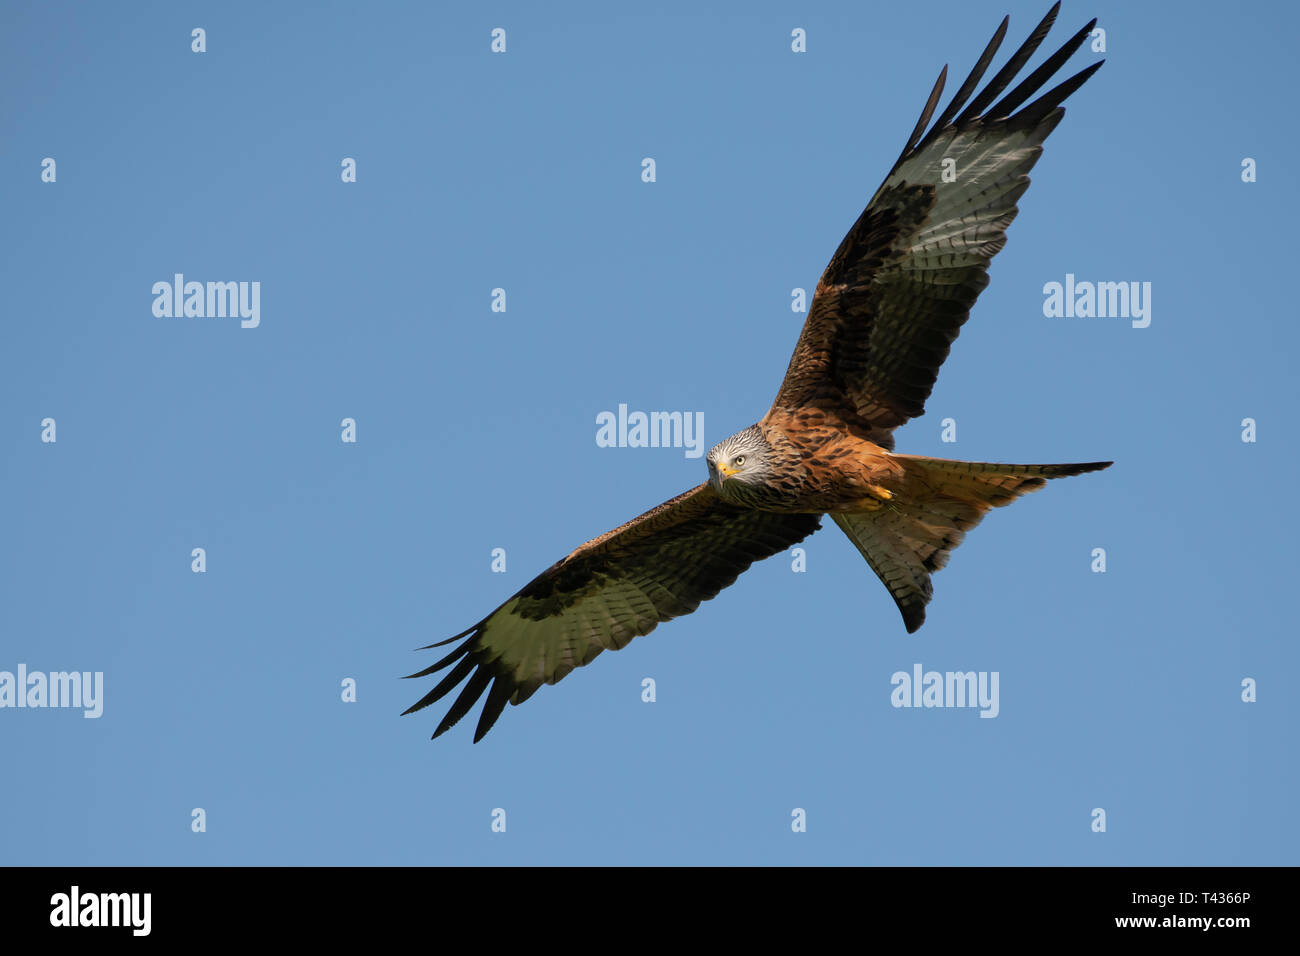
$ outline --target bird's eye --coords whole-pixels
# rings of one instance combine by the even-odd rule
[[[737,466],[742,466],[745,461],[745,456],[741,455],[742,456],[737,456],[734,460],[734,464]]]

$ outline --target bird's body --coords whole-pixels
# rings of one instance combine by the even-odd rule
[[[850,432],[836,416],[814,409],[806,409],[793,416],[770,417],[715,447],[706,459],[715,488],[725,501],[766,512],[817,514],[872,510],[889,498],[893,488],[902,477],[902,469],[885,449]],[[732,448],[753,450],[735,452],[746,459],[735,474],[718,479],[718,468]],[[744,481],[748,464],[761,459],[764,466],[759,481]]]
[[[782,386],[765,418],[716,445],[707,455],[708,481],[573,550],[473,627],[440,644],[462,642],[415,678],[451,669],[408,713],[421,709],[466,682],[433,736],[446,732],[486,693],[474,740],[482,738],[508,703],[520,704],[537,690],[674,617],[688,614],[731,583],[754,562],[782,551],[816,531],[827,514],[851,540],[894,597],[909,633],[921,627],[932,593],[931,576],[985,514],[1056,478],[1106,468],[1111,462],[1034,465],[964,462],[894,453],[893,431],[922,412],[940,368],[987,279],[988,263],[1002,247],[1044,140],[1065,114],[1060,104],[1101,65],[1094,64],[1043,94],[1040,89],[1087,37],[1093,20],[1009,92],[1002,94],[1041,43],[1055,19],[1058,3],[983,90],[975,92],[1006,32],[1006,18],[948,107],[930,127],[947,74],[944,69],[897,163],[839,246],[819,282]]]

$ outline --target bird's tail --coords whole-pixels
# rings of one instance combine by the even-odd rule
[[[925,620],[925,608],[932,596],[931,574],[946,565],[950,554],[990,508],[1004,506],[1023,495],[1042,487],[1048,479],[1069,476],[1104,469],[1113,462],[1036,465],[978,463],[895,454],[892,458],[902,467],[902,476],[887,486],[891,497],[870,511],[830,515],[849,537],[893,595],[909,633],[916,631]]]

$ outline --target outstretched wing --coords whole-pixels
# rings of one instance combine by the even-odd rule
[[[942,72],[898,162],[835,253],[818,284],[806,322],[772,411],[813,407],[835,413],[859,436],[892,450],[894,428],[922,414],[939,369],[978,295],[988,283],[987,266],[1000,249],[1045,139],[1065,113],[1060,104],[1102,64],[1095,63],[1023,107],[1086,39],[1096,21],[1090,22],[997,103],[993,103],[1036,50],[1054,22],[1059,2],[989,84],[966,106],[1006,33],[1005,18],[962,87],[928,133],[924,133],[942,93],[947,68]]]
[[[771,514],[727,504],[706,482],[583,545],[537,577],[476,626],[430,648],[465,638],[449,655],[411,677],[424,677],[455,664],[433,689],[404,713],[414,712],[444,697],[465,678],[470,678],[432,736],[441,735],[465,715],[486,690],[487,698],[475,732],[475,743],[487,733],[507,703],[521,704],[544,683],[553,684],[607,649],[620,649],[668,619],[690,613],[730,584],[755,561],[766,558],[805,538],[820,527],[820,516],[809,514]]]

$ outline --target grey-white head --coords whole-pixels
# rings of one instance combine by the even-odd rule
[[[772,476],[772,450],[765,439],[758,425],[753,425],[720,442],[709,451],[706,459],[711,483],[717,491],[728,498],[728,486],[734,483],[749,485],[760,484]]]

